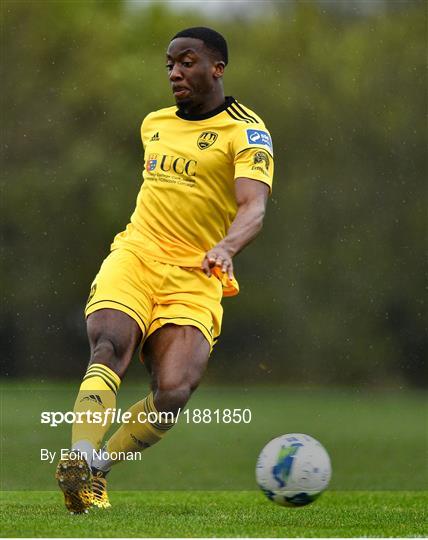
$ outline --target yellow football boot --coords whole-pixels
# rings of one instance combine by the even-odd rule
[[[92,494],[92,473],[85,459],[79,458],[74,459],[67,457],[59,461],[56,471],[56,477],[58,484],[64,495],[66,508],[73,514],[78,514],[87,513],[92,504],[93,497]]]
[[[102,509],[111,508],[107,491],[107,481],[105,477],[107,473],[97,469],[92,468],[92,505],[98,508]]]

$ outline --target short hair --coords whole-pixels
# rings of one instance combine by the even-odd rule
[[[228,63],[228,47],[225,39],[219,32],[207,27],[192,27],[178,32],[171,40],[171,41],[177,38],[186,37],[202,40],[207,48],[219,54],[226,66]]]

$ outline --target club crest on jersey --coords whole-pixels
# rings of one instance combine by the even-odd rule
[[[268,132],[262,130],[248,129],[246,130],[248,143],[252,145],[263,146],[267,146],[271,152],[273,151],[272,142],[271,138]]]
[[[214,144],[218,137],[218,133],[211,131],[203,131],[199,136],[197,142],[197,146],[202,150],[206,149]]]
[[[146,166],[146,170],[149,172],[155,170],[157,163],[157,154],[150,154],[147,161]]]

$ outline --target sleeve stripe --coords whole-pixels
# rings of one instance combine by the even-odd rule
[[[231,118],[237,121],[245,122],[246,123],[250,123],[250,120],[242,119],[235,116],[234,115],[231,111],[230,108],[227,108],[226,111]]]
[[[232,104],[231,104],[229,108],[230,109],[234,112],[234,114],[241,118],[250,123],[256,123],[255,120],[254,120],[247,116],[241,113],[239,109],[234,107],[234,106],[238,104],[236,102]]]
[[[272,158],[274,157],[272,151],[267,146],[259,145],[253,145],[255,146],[251,146],[244,148],[238,152],[237,153],[235,156],[235,157],[248,150],[260,150],[260,149],[264,150],[269,153],[269,154]]]
[[[235,100],[234,104],[245,116],[252,120],[256,123],[259,123],[257,119],[246,111],[242,105],[241,105],[236,101]]]

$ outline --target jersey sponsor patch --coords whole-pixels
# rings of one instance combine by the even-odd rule
[[[247,129],[246,131],[248,143],[252,145],[263,146],[267,146],[273,154],[273,150],[272,141],[270,135],[266,131],[251,129]]]

